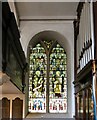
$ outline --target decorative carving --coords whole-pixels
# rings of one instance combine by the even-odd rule
[[[53,42],[53,40],[43,40],[44,44],[46,45],[47,49],[51,49],[50,48]]]

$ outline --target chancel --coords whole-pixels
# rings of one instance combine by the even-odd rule
[[[0,3],[2,6],[2,43],[0,47],[2,58],[1,63],[2,69],[0,69],[0,108],[1,116],[0,116],[2,120],[19,119],[46,120],[50,119],[67,120],[97,120],[97,21],[97,13],[96,15],[97,7],[97,2],[85,0],[86,1],[70,2],[63,1],[57,2],[53,0],[50,2],[46,2],[42,1],[36,2],[34,0],[30,1],[21,1],[8,0],[8,1]]]

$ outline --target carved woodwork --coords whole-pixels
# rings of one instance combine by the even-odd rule
[[[16,99],[12,101],[12,118],[13,120],[16,119],[22,120],[23,114],[23,100],[20,100],[20,98],[14,98]]]
[[[3,98],[2,101],[2,119],[5,120],[3,119],[9,120],[10,118],[10,100],[6,99],[8,98]]]
[[[97,2],[93,2],[93,6],[94,28],[94,44],[95,48],[94,52],[95,56],[94,55],[94,60],[92,59],[90,59],[86,65],[79,70],[81,71],[77,72],[77,71],[80,67],[81,66],[77,66],[77,53],[78,49],[77,47],[77,43],[79,32],[79,28],[81,16],[82,8],[83,10],[84,3],[82,3],[80,2],[77,9],[77,20],[74,21],[74,37],[75,51],[76,49],[75,54],[75,81],[72,83],[74,83],[75,91],[75,119],[78,120],[92,120],[93,118],[92,114],[90,113],[93,113],[93,107],[91,107],[92,101],[92,95],[93,85],[92,87],[93,83],[93,76],[95,73],[96,77],[96,82],[97,80],[97,13],[96,15],[97,7]],[[90,39],[85,42],[84,41],[84,46],[81,51],[81,53],[79,57],[79,61],[81,61],[83,58],[86,51],[90,49],[92,45],[92,40],[90,36]],[[95,61],[96,71],[94,74],[93,69],[93,65]],[[96,84],[96,103],[97,101],[97,82]],[[91,52],[90,50],[89,53]]]

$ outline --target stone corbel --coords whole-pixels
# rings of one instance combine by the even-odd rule
[[[2,72],[1,70],[0,72],[0,86],[4,84],[2,83],[5,83],[10,80],[10,78],[7,74]]]

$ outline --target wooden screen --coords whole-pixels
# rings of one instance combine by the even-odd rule
[[[6,118],[8,120],[10,117],[10,100],[6,99],[8,98],[3,98],[2,101],[2,118],[5,119]]]
[[[12,101],[12,118],[14,119],[15,118],[22,119],[23,111],[23,100],[20,100],[20,98],[16,98],[16,99]]]

